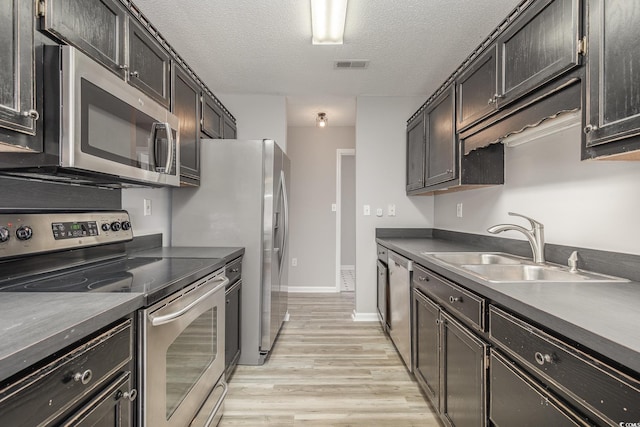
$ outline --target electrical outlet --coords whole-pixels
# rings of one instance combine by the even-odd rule
[[[148,216],[152,215],[152,212],[151,199],[147,199],[145,198],[143,202],[143,206],[144,216]]]
[[[372,215],[371,214],[371,210],[370,205],[364,205],[363,208],[363,215],[368,216]]]
[[[292,258],[291,261],[291,263],[293,267],[297,267],[298,263],[298,262],[297,258]]]
[[[337,204],[335,203],[334,202],[331,206],[331,210],[332,212],[336,212],[337,210]]]
[[[396,214],[396,208],[395,204],[389,204],[388,207],[387,212],[388,210],[388,216],[395,216]]]
[[[456,209],[456,214],[458,218],[462,218],[463,216],[463,205],[462,203],[458,203]]]

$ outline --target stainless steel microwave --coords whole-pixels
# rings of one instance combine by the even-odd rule
[[[2,162],[0,173],[48,180],[105,185],[121,185],[180,186],[179,122],[177,117],[144,93],[130,85],[126,81],[74,47],[68,46],[45,46],[43,55],[44,153],[31,157],[27,154],[16,155],[13,167],[7,167],[7,162]]]

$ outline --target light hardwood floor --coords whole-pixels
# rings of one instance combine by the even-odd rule
[[[230,381],[221,426],[394,426],[440,426],[415,382],[405,368],[392,343],[382,332],[377,322],[352,322],[351,315],[354,307],[353,292],[337,294],[289,294],[290,322],[285,322],[268,361],[262,366],[238,366]]]

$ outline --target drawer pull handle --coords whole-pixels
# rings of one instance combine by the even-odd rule
[[[91,380],[93,375],[91,370],[89,369],[88,369],[81,373],[80,372],[76,373],[73,377],[74,381],[79,382],[80,382],[84,385],[88,384]]]
[[[424,282],[429,281],[429,278],[425,276],[418,276],[418,280]]]
[[[234,268],[230,270],[231,273],[235,273],[239,272],[239,268]]]
[[[124,392],[122,395],[122,398],[127,399],[132,402],[136,399],[137,395],[137,389],[132,389],[132,390],[128,392]]]
[[[458,297],[450,296],[449,298],[449,302],[452,303],[458,302],[462,302],[462,297]]]
[[[554,361],[554,357],[548,354],[543,354],[539,352],[536,352],[534,356],[537,364],[541,366],[545,364],[546,363],[551,363]]]

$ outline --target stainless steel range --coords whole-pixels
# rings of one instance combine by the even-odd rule
[[[138,355],[138,422],[144,426],[214,426],[221,417],[221,408],[227,388],[224,377],[225,285],[229,282],[224,274],[224,260],[200,258],[131,257],[126,254],[125,243],[133,238],[129,215],[124,211],[99,212],[0,213],[0,292],[128,292],[141,294],[146,302],[137,315]]]

